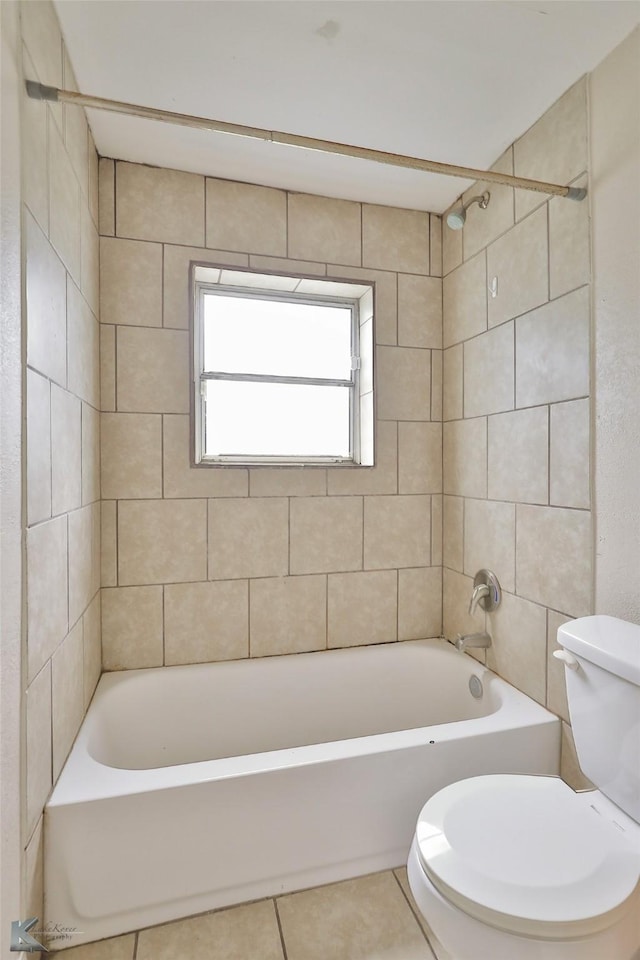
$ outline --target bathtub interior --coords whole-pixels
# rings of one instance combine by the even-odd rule
[[[101,765],[123,769],[143,770],[296,748],[480,718],[498,711],[501,700],[496,677],[471,658],[462,656],[442,640],[425,640],[358,648],[247,660],[131,671],[102,676],[91,711],[87,751]],[[483,681],[484,694],[479,700],[470,695],[469,680],[473,673]]]

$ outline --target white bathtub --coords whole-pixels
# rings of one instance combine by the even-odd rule
[[[405,862],[419,810],[432,793],[456,779],[491,772],[558,774],[560,726],[557,718],[443,640],[427,640],[243,661],[130,671],[103,675],[77,739],[46,808],[45,851],[45,919],[78,930],[66,945],[75,945],[227,905],[393,867]],[[481,700],[471,696],[468,682],[475,673],[485,689]]]

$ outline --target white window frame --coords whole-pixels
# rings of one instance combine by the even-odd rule
[[[215,466],[325,466],[373,466],[373,415],[364,427],[368,440],[366,454],[362,448],[362,400],[360,393],[361,356],[360,352],[361,306],[364,291],[372,293],[369,301],[373,304],[373,284],[342,281],[331,281],[324,278],[260,274],[256,271],[192,264],[193,356],[194,461],[196,465]],[[220,295],[283,302],[300,302],[315,305],[347,307],[351,310],[351,374],[349,380],[225,372],[204,369],[204,308],[205,296]],[[349,391],[349,455],[345,457],[327,456],[233,455],[205,456],[206,403],[205,396],[206,382],[212,379],[240,382],[284,383],[342,387]],[[284,280],[299,285],[304,280],[315,292],[279,289]],[[366,352],[373,364],[373,345]],[[324,287],[332,292],[317,292]],[[369,375],[373,383],[373,369]]]

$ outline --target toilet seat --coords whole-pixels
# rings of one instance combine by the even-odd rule
[[[470,916],[507,932],[545,939],[562,939],[585,936],[607,929],[626,912],[627,902],[639,883],[639,862],[628,838],[618,827],[594,811],[559,778],[517,775],[491,775],[462,780],[442,789],[427,802],[419,816],[416,832],[418,855],[423,869],[440,894]]]

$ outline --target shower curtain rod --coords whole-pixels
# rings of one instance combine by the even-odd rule
[[[330,141],[232,123],[97,97],[54,87],[28,80],[26,86],[28,96],[33,99],[60,102],[148,119],[287,145],[327,153],[353,157],[374,162],[455,177],[491,182],[562,197],[578,201],[586,197],[586,189],[518,177],[494,171],[487,171],[392,153]]]

